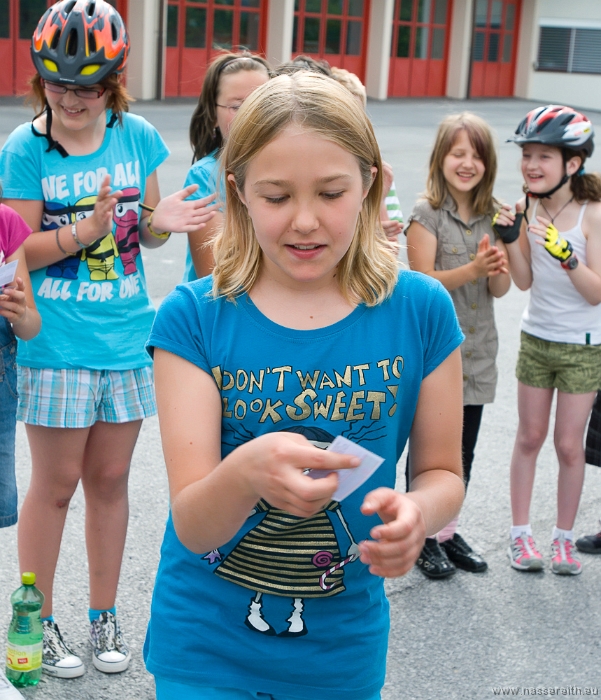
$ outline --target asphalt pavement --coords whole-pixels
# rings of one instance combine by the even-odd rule
[[[489,571],[478,575],[460,572],[448,580],[430,581],[414,568],[406,577],[386,582],[392,613],[387,683],[382,693],[383,700],[486,699],[497,696],[557,695],[576,696],[601,693],[599,621],[601,573],[601,557],[583,555],[584,571],[579,577],[556,577],[548,571],[532,575],[511,570],[506,553],[510,523],[509,464],[517,422],[515,366],[519,339],[519,321],[528,296],[514,288],[495,304],[500,341],[499,382],[495,403],[485,408],[469,492],[462,513],[460,531],[489,562]],[[134,454],[130,482],[131,515],[118,599],[119,616],[134,655],[128,672],[110,677],[93,669],[87,639],[87,568],[84,537],[84,504],[80,488],[70,506],[55,583],[55,616],[67,640],[88,664],[84,677],[67,681],[44,677],[37,688],[23,691],[28,700],[150,700],[155,697],[153,679],[144,668],[141,653],[168,503],[168,492],[157,421],[155,417],[145,422]],[[495,195],[513,204],[520,195],[519,149],[504,142],[533,103],[514,99],[459,101],[432,99],[369,102],[368,107],[385,160],[392,164],[401,205],[406,218],[425,183],[427,163],[437,124],[446,114],[469,110],[485,118],[498,134],[500,162]],[[181,188],[191,159],[186,130],[194,105],[192,101],[133,104],[133,108],[157,127],[173,153],[159,174],[162,193],[169,194]],[[531,515],[534,533],[548,565],[551,534],[555,516],[557,463],[550,436],[540,454]],[[162,249],[143,252],[151,294],[157,304],[181,280],[186,236],[174,235]],[[0,640],[4,640],[10,615],[9,594],[19,585],[15,527],[0,530]],[[601,512],[601,469],[588,466],[576,533],[594,532]],[[0,144],[15,126],[30,118],[31,112],[15,100],[0,101]],[[22,424],[18,426],[17,471],[21,499],[27,490],[31,463]],[[601,170],[601,147],[590,161],[589,169]],[[589,114],[601,133],[601,113]]]

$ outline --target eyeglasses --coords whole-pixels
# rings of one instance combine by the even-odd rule
[[[227,109],[230,113],[235,115],[242,105],[242,103],[235,105],[225,105],[217,104],[216,102],[216,106],[225,109]]]
[[[91,89],[89,88],[74,88],[51,82],[42,79],[42,86],[48,91],[57,94],[64,94],[69,91],[74,92],[77,97],[89,100],[98,99],[106,92],[106,88]]]

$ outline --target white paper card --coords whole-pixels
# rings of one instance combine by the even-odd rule
[[[382,463],[384,459],[355,443],[341,436],[337,436],[327,449],[338,454],[346,454],[359,457],[361,462],[357,468],[337,470],[339,481],[338,487],[332,498],[339,502],[347,497],[369,479]],[[322,478],[328,475],[331,471],[317,470],[312,470],[307,474],[315,479]]]
[[[16,273],[18,263],[17,259],[13,261],[8,263],[4,265],[0,266],[0,287],[10,284],[14,280]]]

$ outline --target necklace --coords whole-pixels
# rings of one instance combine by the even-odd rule
[[[551,217],[551,215],[548,211],[541,199],[541,205],[549,217],[552,225],[554,221],[565,208],[574,200],[574,196],[572,196],[559,210],[555,215],[556,216]]]

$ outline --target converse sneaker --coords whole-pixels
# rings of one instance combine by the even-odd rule
[[[551,547],[552,552],[551,569],[553,573],[561,575],[577,575],[581,573],[582,569],[582,565],[580,561],[574,554],[574,543],[570,540],[563,537],[560,537],[553,540]]]
[[[107,673],[116,673],[124,671],[128,668],[131,656],[129,649],[124,639],[115,615],[105,610],[97,620],[92,621],[90,628],[90,638],[93,648],[93,664],[100,671]]]
[[[8,680],[0,668],[0,700],[24,700],[23,696]]]
[[[43,645],[42,668],[44,672],[55,677],[64,678],[74,678],[83,675],[85,668],[81,659],[77,656],[66,646],[59,629],[56,623],[50,620],[43,620]]]
[[[511,566],[517,570],[530,571],[540,571],[543,567],[543,561],[542,556],[537,550],[536,545],[532,536],[522,533],[519,537],[510,540],[510,545],[508,551],[508,555],[511,561]]]

